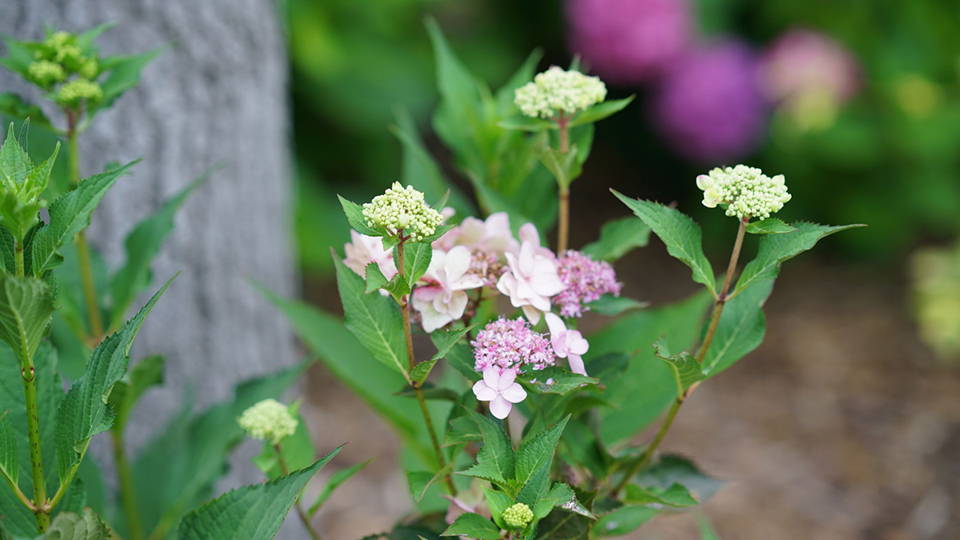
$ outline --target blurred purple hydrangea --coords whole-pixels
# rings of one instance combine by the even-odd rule
[[[572,52],[580,55],[591,69],[610,82],[621,83],[637,83],[645,81],[658,74],[684,51],[690,40],[692,28],[690,9],[686,0],[567,0],[567,14]]]
[[[654,117],[664,136],[679,153],[689,158],[706,162],[724,161],[740,157],[754,147],[765,124],[765,103],[759,87],[757,58],[746,46],[737,42],[727,41],[705,46],[692,48],[672,65],[660,81],[652,101]]]

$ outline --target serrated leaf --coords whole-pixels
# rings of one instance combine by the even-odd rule
[[[703,252],[700,226],[689,217],[677,210],[655,202],[629,198],[613,190],[615,195],[635,213],[665,244],[669,254],[678,259],[691,268],[694,281],[705,285],[711,292],[716,293],[716,287],[713,269]]]
[[[16,436],[17,436],[8,417],[9,411],[3,411],[0,420],[0,473],[13,485],[18,485],[19,475],[19,459]]]
[[[88,114],[92,117],[99,111],[108,108],[127,91],[138,84],[143,69],[159,54],[160,50],[158,49],[135,55],[106,57],[101,62],[101,68],[108,73],[107,77],[100,85],[103,92],[103,98],[94,106],[90,107]]]
[[[430,243],[420,242],[410,242],[404,244],[404,274],[402,279],[405,281],[405,291],[412,291],[418,280],[422,277],[429,267],[432,259],[432,247]],[[398,257],[395,252],[395,260],[399,268]]]
[[[150,267],[173,228],[176,214],[186,200],[207,178],[203,177],[192,182],[186,187],[165,201],[156,212],[138,223],[124,240],[126,259],[123,265],[110,277],[109,288],[111,301],[110,316],[110,328],[116,328],[123,320],[130,306],[135,300],[137,295],[149,285],[151,276]]]
[[[710,378],[729,367],[755,349],[762,343],[766,328],[763,306],[773,290],[774,279],[754,280],[753,285],[727,302],[717,327],[713,340],[703,360],[703,370]]]
[[[57,416],[57,457],[59,477],[63,482],[69,471],[80,464],[92,436],[110,429],[114,419],[114,414],[107,405],[110,391],[126,372],[129,351],[146,317],[175,278],[170,278],[137,313],[114,334],[107,337],[94,349],[83,376],[74,383],[61,404]]]
[[[411,378],[417,386],[421,385],[426,381],[437,362],[437,358],[431,358],[431,359],[417,363],[411,371],[410,374]]]
[[[557,424],[533,436],[526,436],[516,452],[516,484],[521,487],[516,499],[520,502],[524,502],[532,507],[545,493],[549,485],[549,474],[557,445],[570,417],[567,416]]]
[[[612,115],[621,110],[631,103],[635,96],[629,96],[629,97],[617,100],[609,100],[592,106],[575,116],[571,121],[569,125],[572,127],[596,122]]]
[[[639,485],[667,490],[675,484],[680,484],[689,492],[695,494],[702,504],[723,486],[724,482],[711,477],[705,474],[691,461],[685,457],[667,454],[660,457],[649,467],[636,476],[634,481]]]
[[[76,188],[62,195],[49,206],[49,224],[38,231],[28,247],[31,261],[30,267],[34,276],[42,276],[60,262],[59,250],[66,242],[70,241],[90,224],[91,215],[109,188],[137,162],[128,163],[128,164],[82,180]]]
[[[566,484],[560,483],[554,483],[549,492],[537,501],[533,508],[534,515],[537,520],[541,519],[548,515],[554,507],[560,506],[576,498],[572,488]]]
[[[593,534],[600,537],[625,535],[635,530],[655,516],[659,511],[647,506],[623,506],[599,517],[598,521],[593,525],[592,530]]]
[[[614,296],[606,293],[596,300],[592,302],[587,303],[586,306],[590,311],[603,315],[612,316],[618,315],[627,311],[645,308],[650,304],[646,302],[642,302],[626,297]]]
[[[746,232],[752,234],[764,235],[767,234],[780,234],[792,232],[797,229],[777,218],[768,218],[764,220],[751,222],[746,227]]]
[[[615,261],[634,248],[646,246],[649,242],[650,228],[643,221],[631,216],[609,221],[603,226],[598,240],[585,246],[581,251],[595,260]]]
[[[21,364],[31,362],[47,330],[54,311],[53,297],[48,285],[40,279],[29,277],[21,277],[4,273],[0,275],[0,338],[8,344],[17,354]]]
[[[365,290],[364,292],[368,294],[379,290],[387,285],[390,281],[384,276],[377,263],[369,263],[364,272],[365,286]]]
[[[674,483],[665,489],[651,488],[646,488],[631,484],[627,485],[624,502],[630,504],[657,504],[677,508],[685,508],[699,504],[697,500],[692,496],[687,488],[678,483]]]
[[[16,240],[11,232],[7,228],[0,225],[0,263],[5,271],[9,273],[16,273],[15,248]]]
[[[731,296],[735,296],[755,282],[760,280],[775,278],[779,272],[780,265],[787,260],[801,253],[810,249],[820,240],[825,237],[844,230],[864,226],[862,225],[827,226],[804,222],[793,224],[796,230],[792,232],[765,236],[760,240],[757,255],[752,261],[745,266],[741,275]]]
[[[101,540],[111,537],[110,528],[89,508],[84,508],[82,515],[71,512],[60,512],[54,519],[46,533],[42,536],[42,540]]]
[[[683,399],[686,395],[688,389],[706,378],[706,377],[700,365],[693,356],[686,352],[682,352],[677,354],[671,354],[667,349],[666,342],[662,339],[654,344],[656,355],[669,366],[673,374],[676,385],[678,399]]]
[[[266,483],[240,488],[229,492],[203,505],[184,516],[178,529],[178,537],[182,540],[232,540],[238,538],[274,538],[292,506],[312,476],[338,452],[339,448],[310,466]]]
[[[343,209],[347,221],[351,228],[362,234],[370,236],[383,236],[383,232],[367,225],[366,220],[363,216],[361,206],[338,195],[338,198]]]
[[[476,423],[481,435],[483,444],[477,456],[477,462],[471,467],[463,471],[458,472],[458,474],[485,479],[503,486],[514,478],[515,466],[515,456],[510,440],[501,425],[491,418],[468,410],[468,416]]]
[[[378,294],[365,294],[365,284],[362,278],[348,268],[334,255],[334,262],[336,270],[337,284],[344,310],[346,328],[369,350],[373,357],[404,376],[408,381],[406,348],[403,338],[403,327],[399,308],[395,302]]]
[[[488,519],[478,514],[472,513],[466,513],[459,516],[440,536],[462,536],[482,540],[496,540],[501,538],[500,529]]]
[[[115,384],[110,394],[109,405],[115,413],[113,429],[122,434],[125,428],[129,416],[136,404],[142,396],[150,387],[162,384],[164,377],[165,358],[160,355],[154,355],[141,360],[129,370],[125,379]]]
[[[450,352],[474,327],[474,325],[448,330],[438,330],[430,333],[430,337],[437,351],[432,358],[438,360],[447,357]]]
[[[549,540],[589,540],[590,528],[593,523],[591,519],[579,514],[560,509],[556,509],[537,524],[536,539]]]
[[[451,389],[437,386],[427,381],[418,389],[425,399],[430,400],[445,400],[454,402],[458,402],[460,397],[458,393]],[[409,386],[408,385],[394,395],[410,398],[416,398],[417,394],[415,389]]]
[[[568,369],[557,367],[551,367],[535,372],[536,381],[530,381],[530,385],[540,393],[566,395],[574,391],[600,383],[597,379],[570,372]]]
[[[341,470],[332,474],[315,500],[308,510],[308,515],[313,516],[329,498],[336,489],[354,475],[368,465],[371,461],[366,461]]]

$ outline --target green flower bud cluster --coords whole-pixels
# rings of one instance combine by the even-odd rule
[[[96,80],[100,73],[100,63],[95,50],[85,50],[77,36],[69,32],[59,31],[49,35],[44,41],[25,44],[34,52],[34,61],[27,67],[26,78],[44,90],[51,90],[51,98],[60,105],[66,107],[77,107],[87,103],[95,103],[102,99],[104,93]]]
[[[11,232],[18,241],[23,240],[28,232],[37,223],[39,210],[46,206],[46,201],[41,197],[49,184],[50,175],[59,150],[59,144],[51,156],[42,162],[34,163],[27,152],[18,142],[13,123],[11,123],[0,151],[0,206],[0,222]]]
[[[760,169],[738,164],[734,167],[715,168],[706,175],[697,176],[697,187],[704,191],[703,205],[711,209],[719,205],[726,207],[726,215],[744,220],[754,218],[762,220],[781,209],[792,197],[788,192],[783,175],[777,175],[771,178],[763,174]]]
[[[381,195],[376,196],[371,202],[362,205],[362,214],[368,226],[385,230],[392,235],[402,233],[408,236],[411,240],[416,242],[433,235],[443,219],[440,213],[426,204],[423,193],[418,191],[411,186],[404,187],[398,182],[394,182],[392,186]]]
[[[605,85],[599,78],[585,75],[575,70],[568,71],[554,65],[546,71],[536,75],[533,81],[515,90],[515,103],[524,115],[531,117],[551,118],[558,114],[571,115],[603,101],[607,91]]]
[[[298,422],[287,406],[273,399],[266,399],[248,408],[238,419],[239,424],[253,439],[269,440],[272,444],[277,444],[285,438],[293,434],[296,430]]]
[[[503,511],[501,518],[507,527],[515,529],[524,529],[533,520],[534,514],[528,505],[521,503],[516,503]]]

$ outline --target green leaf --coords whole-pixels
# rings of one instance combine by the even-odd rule
[[[712,292],[716,292],[714,272],[702,249],[701,231],[699,226],[689,217],[677,210],[655,202],[628,198],[617,191],[612,192],[635,213],[665,244],[669,254],[685,263],[692,271],[694,281],[703,284]]]
[[[417,363],[411,371],[410,376],[416,385],[421,385],[426,381],[437,362],[437,358],[431,358],[431,359]]]
[[[310,465],[315,459],[314,447],[305,420],[298,414],[299,406],[299,401],[288,407],[291,413],[296,416],[298,422],[294,433],[284,439],[279,443],[284,461],[289,470],[300,469]],[[254,463],[268,479],[273,480],[283,475],[283,469],[280,464],[279,457],[273,444],[269,441],[264,441],[260,454],[251,459]]]
[[[589,539],[590,530],[593,523],[591,519],[580,514],[564,510],[558,508],[554,510],[545,518],[538,523],[535,538],[539,540],[585,540]]]
[[[496,525],[502,528],[506,528],[506,524],[502,521],[502,514],[506,509],[514,504],[513,498],[503,491],[496,490],[491,488],[484,488],[484,494],[488,508]]]
[[[534,372],[536,381],[531,381],[530,385],[540,393],[566,395],[577,390],[600,383],[597,379],[573,373],[567,369],[558,367],[551,367],[543,370]]]
[[[671,455],[663,455],[652,465],[635,477],[635,482],[648,488],[653,487],[662,490],[669,490],[673,485],[678,484],[683,486],[685,490],[696,495],[700,502],[704,502],[723,486],[724,482],[706,475],[690,460],[681,456]]]
[[[60,512],[54,519],[46,533],[42,536],[42,540],[101,540],[112,537],[110,530],[104,522],[89,508],[84,508],[82,515],[71,512]]]
[[[344,265],[334,253],[338,289],[345,314],[345,326],[370,352],[378,360],[403,375],[405,379],[410,379],[407,370],[407,354],[404,341],[401,314],[395,302],[378,294],[365,294],[365,284],[362,278]]]
[[[541,132],[556,128],[556,124],[551,121],[543,119],[517,115],[501,120],[497,125],[502,128],[510,130],[514,130],[534,132]]]
[[[341,450],[337,449],[308,467],[263,484],[243,487],[229,492],[201,506],[184,517],[178,529],[178,537],[182,540],[230,540],[238,538],[274,538],[289,511],[311,477]]]
[[[417,404],[411,400],[393,395],[396,389],[406,384],[405,380],[394,370],[377,361],[349,332],[345,332],[343,323],[336,318],[302,302],[281,298],[267,291],[262,292],[285,314],[292,323],[297,334],[320,359],[326,367],[394,427],[399,434],[425,463],[430,463],[433,455]]]
[[[142,70],[159,54],[160,50],[158,49],[135,55],[106,57],[101,62],[101,69],[109,72],[106,79],[101,83],[103,98],[94,106],[90,107],[89,114],[91,118],[99,111],[108,108],[127,91],[138,84]]]
[[[576,145],[572,146],[567,153],[561,153],[560,151],[546,145],[541,148],[540,158],[541,162],[544,166],[553,176],[561,187],[568,187],[582,172],[581,162],[578,159],[578,155]]]
[[[151,387],[162,384],[164,378],[165,358],[159,354],[143,359],[131,368],[124,379],[115,384],[110,394],[109,405],[116,415],[112,429],[123,435],[129,416],[136,404],[145,392]]]
[[[111,390],[126,372],[130,348],[146,317],[175,278],[170,278],[132,318],[115,333],[105,338],[93,352],[84,375],[73,384],[59,408],[57,420],[57,456],[59,477],[62,483],[72,468],[78,466],[85,453],[91,437],[111,428],[115,414],[106,406]]]
[[[652,488],[646,488],[631,484],[626,486],[626,490],[624,502],[630,504],[649,504],[653,503],[676,508],[683,508],[697,505],[699,503],[689,492],[686,487],[678,483],[674,483],[666,489]]]
[[[768,218],[761,221],[756,221],[749,223],[746,227],[746,233],[763,235],[768,234],[780,234],[792,232],[797,229],[777,218]]]
[[[659,511],[646,506],[624,506],[615,510],[600,517],[594,525],[592,529],[593,534],[600,537],[625,535],[635,530],[655,516]]]
[[[753,285],[727,302],[719,322],[712,342],[703,360],[703,370],[710,378],[729,367],[755,349],[762,343],[766,327],[762,307],[771,293],[774,282],[773,278],[755,281]]]
[[[706,378],[706,377],[700,365],[692,355],[686,352],[682,352],[678,354],[671,354],[667,349],[666,342],[662,339],[654,344],[656,355],[670,367],[676,383],[677,393],[678,399],[683,399],[686,395],[688,389]]]
[[[572,127],[596,122],[612,115],[626,107],[634,99],[634,95],[629,97],[617,100],[604,101],[604,102],[594,105],[580,113],[572,119],[569,125]]]
[[[53,297],[48,285],[40,279],[29,277],[20,277],[2,272],[0,276],[0,338],[8,344],[19,356],[21,365],[31,362],[49,326],[54,310]]]
[[[429,489],[447,474],[452,466],[448,464],[447,466],[433,473],[425,471],[406,471],[407,479],[412,498],[416,503],[420,503],[427,494]]]
[[[609,294],[605,294],[593,302],[589,302],[586,306],[589,310],[602,315],[615,316],[627,311],[645,308],[650,304],[625,297],[614,296]]]
[[[466,513],[459,516],[454,523],[447,528],[440,536],[464,536],[475,539],[486,540],[496,540],[501,538],[500,529],[488,519],[478,514],[472,513]]]
[[[517,500],[533,507],[540,498],[544,496],[549,485],[549,474],[556,448],[562,434],[570,417],[568,416],[557,424],[533,436],[527,436],[521,443],[516,453],[516,482],[520,489]]]
[[[370,236],[383,236],[384,232],[369,226],[362,214],[362,208],[361,206],[338,195],[338,198],[343,209],[344,214],[350,227],[360,233]]]
[[[377,263],[369,263],[364,271],[365,277],[365,290],[364,292],[368,294],[379,290],[387,285],[390,281],[384,276]]]
[[[553,508],[567,503],[576,498],[573,489],[569,486],[559,482],[553,484],[549,492],[543,497],[538,500],[533,508],[535,519],[541,519],[549,514]]]
[[[198,179],[165,201],[155,213],[139,222],[127,236],[124,242],[126,261],[110,278],[109,288],[111,301],[110,318],[110,328],[116,328],[123,320],[129,308],[139,293],[149,285],[151,277],[150,267],[153,260],[160,251],[169,234],[173,229],[175,215],[193,191],[205,181],[206,177]]]
[[[516,89],[524,85],[532,80],[540,60],[543,56],[543,52],[538,49],[534,49],[527,57],[510,78],[497,90],[495,98],[501,115],[505,115],[517,110],[516,106],[514,102]]]
[[[125,165],[85,179],[74,189],[62,195],[49,206],[49,224],[38,231],[28,247],[31,261],[30,267],[33,275],[42,276],[62,260],[58,252],[65,243],[73,240],[77,233],[89,226],[91,215],[104,195],[120,176],[126,173],[136,162],[132,162]]]
[[[720,540],[720,537],[711,524],[708,518],[702,513],[697,513],[696,516],[701,540]]]
[[[20,96],[16,94],[3,92],[5,93],[0,93],[0,115],[4,115],[12,118],[29,120],[31,125],[36,125],[48,129],[52,129],[52,125],[49,119],[40,107],[29,103]]]
[[[455,403],[459,401],[460,397],[458,393],[451,389],[437,386],[429,382],[421,384],[420,391],[426,400],[447,400]],[[415,398],[417,394],[415,389],[408,385],[401,390],[395,393],[395,395],[410,398]],[[418,366],[427,364],[430,362],[421,362]],[[416,369],[411,374],[416,375]]]
[[[307,368],[306,362],[267,375],[247,380],[237,385],[231,398],[213,405],[202,412],[191,414],[189,400],[181,409],[149,442],[133,462],[132,467],[141,519],[145,530],[152,531],[151,537],[159,539],[170,537],[170,529],[175,527],[183,514],[213,495],[214,484],[228,469],[229,451],[245,439],[245,433],[235,420],[250,406],[266,398],[279,398]]]
[[[439,330],[435,331],[430,334],[431,339],[437,351],[432,358],[438,360],[446,357],[450,352],[474,327],[474,325],[448,330]]]
[[[340,470],[331,475],[314,502],[308,510],[308,515],[313,516],[331,496],[334,491],[351,477],[368,465],[371,461],[366,461],[357,464],[345,469]]]
[[[481,433],[483,444],[477,456],[477,463],[468,469],[458,472],[458,474],[480,478],[503,485],[514,479],[515,463],[515,458],[511,443],[501,425],[491,418],[469,410],[468,415],[474,420]]]
[[[404,269],[405,291],[412,291],[416,283],[425,273],[429,267],[432,259],[432,247],[430,243],[420,242],[416,243],[406,243],[404,249]],[[395,260],[399,258],[395,254]],[[396,261],[398,265],[400,261]]]
[[[792,232],[765,236],[761,239],[756,257],[746,265],[731,296],[735,296],[757,281],[776,277],[783,262],[810,249],[822,238],[841,231],[862,226],[862,225],[827,226],[804,222],[800,222],[793,225],[796,229]]]
[[[18,485],[19,475],[19,460],[17,440],[17,436],[8,416],[9,411],[4,411],[0,420],[0,472],[12,485]]]
[[[581,251],[595,260],[615,261],[634,248],[646,246],[649,242],[650,228],[644,222],[633,217],[625,217],[609,221],[602,227],[600,236],[598,240],[584,247]]]

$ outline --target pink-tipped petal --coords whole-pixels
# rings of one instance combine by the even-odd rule
[[[568,357],[568,361],[570,368],[572,372],[580,375],[587,376],[587,373],[585,369],[584,363],[581,356],[574,354],[569,354]]]

